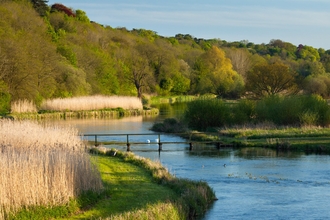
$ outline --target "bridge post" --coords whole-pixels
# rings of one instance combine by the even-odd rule
[[[130,150],[129,136],[127,133],[127,152],[131,151]]]
[[[97,147],[98,146],[97,141],[97,135],[95,135],[95,147]]]
[[[193,143],[191,141],[189,144],[189,150],[192,151],[193,147]]]
[[[158,141],[159,149],[157,150],[162,151],[162,144],[160,138],[160,134],[158,134]]]

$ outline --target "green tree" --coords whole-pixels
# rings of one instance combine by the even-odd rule
[[[197,70],[198,78],[198,90],[202,93],[212,93],[216,95],[221,97],[230,95],[234,92],[238,96],[241,91],[244,83],[243,79],[237,72],[233,70],[232,65],[230,59],[226,57],[224,51],[215,46],[213,46],[210,50],[206,51],[200,58],[200,59],[194,69]]]
[[[330,75],[328,74],[324,75],[320,75],[312,76],[312,75],[307,77],[304,81],[304,90],[309,94],[316,94],[321,96],[324,98],[326,98],[330,97]]]
[[[283,94],[290,94],[296,92],[297,86],[295,80],[297,73],[290,69],[287,65],[278,62],[271,64],[259,64],[255,66],[252,70],[247,73],[246,89],[251,92],[258,97],[265,96],[273,95],[282,93]]]
[[[31,0],[32,3],[34,8],[38,13],[41,16],[46,16],[49,11],[49,8],[47,4],[48,2],[48,0]]]
[[[76,19],[82,22],[89,23],[90,21],[86,13],[87,12],[85,12],[81,10],[76,10]]]
[[[126,52],[123,62],[124,66],[123,65],[124,73],[124,78],[135,87],[137,92],[137,96],[142,99],[143,92],[148,91],[149,88],[150,90],[150,81],[152,81],[152,72],[149,65],[148,59],[140,54],[138,50],[131,49],[130,51]]]

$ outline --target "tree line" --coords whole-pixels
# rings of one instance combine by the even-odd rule
[[[167,95],[190,94],[194,95],[213,94],[223,98],[260,97],[277,94],[289,95],[298,93],[317,94],[327,98],[330,94],[330,50],[303,45],[295,45],[278,39],[272,40],[267,44],[255,44],[245,40],[237,42],[229,42],[219,39],[200,39],[187,34],[178,34],[172,37],[164,37],[151,30],[139,29],[128,30],[124,27],[111,27],[90,20],[84,11],[59,4],[47,5],[48,1],[42,0],[0,0],[0,112],[10,111],[10,102],[21,99],[31,100],[38,105],[45,99],[99,94],[108,95],[125,95],[143,97],[144,94]]]

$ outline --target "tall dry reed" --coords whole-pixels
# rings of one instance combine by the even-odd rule
[[[65,111],[69,110],[73,111],[88,110],[93,110],[110,109],[114,108],[133,109],[143,109],[142,102],[139,98],[135,97],[121,96],[106,96],[98,95],[96,96],[88,96],[69,98],[64,99],[60,98],[49,100],[44,101],[41,105],[40,109],[44,110],[57,111]]]
[[[25,100],[18,100],[11,103],[11,112],[14,113],[36,113],[37,111],[36,105],[35,105],[33,101]]]
[[[84,143],[78,137],[78,132],[72,128],[63,128],[47,125],[42,126],[36,123],[25,121],[0,120],[0,219],[8,217],[8,213],[14,213],[23,208],[27,208],[33,206],[53,206],[66,204],[70,199],[76,197],[86,190],[100,191],[102,187],[101,177],[91,162],[89,156],[85,151]]]

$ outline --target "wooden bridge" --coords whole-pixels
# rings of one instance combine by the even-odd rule
[[[218,148],[227,147],[231,147],[234,145],[230,144],[225,144],[220,141],[219,135],[218,133],[194,132],[192,133],[148,133],[126,134],[82,134],[79,136],[86,137],[94,137],[94,141],[93,141],[95,146],[99,146],[100,144],[113,145],[119,145],[126,144],[127,148],[127,151],[131,151],[131,145],[149,144],[158,144],[158,151],[162,151],[162,148],[163,144],[189,144],[189,148],[190,152],[193,148],[193,145],[197,143],[212,144],[216,146]],[[185,138],[189,137],[187,141],[162,141],[162,136],[164,136],[165,135],[177,135],[181,137]],[[211,135],[211,134],[215,135],[216,133],[216,140],[197,140],[193,141],[193,135]],[[126,141],[98,141],[98,137],[110,137],[113,136],[120,137],[125,137]],[[148,137],[152,136],[157,137],[154,141],[150,141],[149,139],[144,139],[147,140],[143,142],[139,141],[133,141],[129,138],[135,136],[143,136]]]

